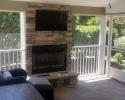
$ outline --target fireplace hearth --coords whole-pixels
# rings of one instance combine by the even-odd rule
[[[52,72],[61,71],[65,71],[66,69],[67,63],[66,65],[67,61],[67,45],[65,44],[62,44],[58,45],[42,45],[32,46],[32,74],[45,73]]]

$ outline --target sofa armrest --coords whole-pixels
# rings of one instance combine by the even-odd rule
[[[54,92],[53,87],[49,81],[47,81],[49,80],[44,77],[34,77],[30,76],[27,81],[31,83],[31,84],[35,86],[35,87],[40,93],[44,98],[46,100],[54,100]]]
[[[27,77],[27,75],[26,71],[20,68],[16,69],[7,70],[11,73],[11,74],[13,77],[22,76]]]
[[[0,81],[0,86],[7,85],[16,84],[23,83],[27,82],[25,77],[19,76],[21,77],[14,77]]]

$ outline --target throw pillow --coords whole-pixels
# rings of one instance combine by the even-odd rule
[[[9,71],[5,71],[4,70],[3,75],[4,80],[5,80],[9,79],[13,77]]]

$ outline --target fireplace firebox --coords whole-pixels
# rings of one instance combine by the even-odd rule
[[[67,65],[66,63],[67,59],[66,61],[67,57],[67,45],[65,44],[61,44],[59,45],[46,45],[32,46],[32,74],[45,73],[52,72],[61,71],[65,71],[66,69],[66,65]]]

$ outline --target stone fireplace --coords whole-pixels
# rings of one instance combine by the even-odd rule
[[[69,71],[71,68],[71,57],[70,57],[72,42],[72,27],[71,22],[72,24],[71,15],[71,10],[70,6],[64,5],[47,4],[35,3],[29,3],[28,8],[26,14],[26,44],[27,48],[26,59],[26,68],[29,75],[33,74],[34,73],[38,73],[33,70],[38,68],[36,63],[34,63],[34,59],[38,58],[40,58],[36,56],[37,54],[37,49],[35,52],[33,48],[39,46],[45,47],[44,48],[45,50],[47,45],[53,48],[54,44],[55,45],[57,46],[66,44],[66,49],[64,45],[65,51],[59,51],[61,52],[55,50],[57,53],[53,54],[51,54],[48,56],[47,53],[43,54],[43,51],[38,51],[42,57],[43,55],[45,59],[44,59],[43,58],[41,62],[44,62],[46,64],[46,63],[48,59],[47,57],[48,57],[51,59],[51,55],[58,58],[58,52],[59,54],[63,56],[60,60],[55,63],[55,66],[57,63],[58,67],[57,69],[53,69],[53,71],[58,71],[59,66],[58,62],[61,65],[65,67],[61,67],[61,70],[64,70]],[[64,11],[68,11],[68,18],[67,27],[67,31],[36,31],[35,28],[35,19],[36,11],[37,9],[46,10],[55,10]],[[52,65],[53,65],[53,63],[51,65],[51,61],[52,60],[50,60],[48,65],[45,66]],[[66,51],[66,53],[64,54],[60,54],[64,52]],[[61,59],[65,61],[60,62]],[[34,58],[34,53],[36,53],[35,57]],[[35,62],[40,62],[39,60]],[[48,48],[48,52],[50,52],[49,50]],[[61,49],[59,48],[58,48],[59,50]],[[45,65],[43,63],[41,64]],[[45,60],[45,62],[43,61],[44,60]],[[39,67],[39,64],[38,65]]]
[[[66,71],[66,67],[67,55],[67,45],[65,44],[60,44],[58,45],[44,45],[32,46],[32,72],[33,74],[46,73],[51,72],[62,71]]]

